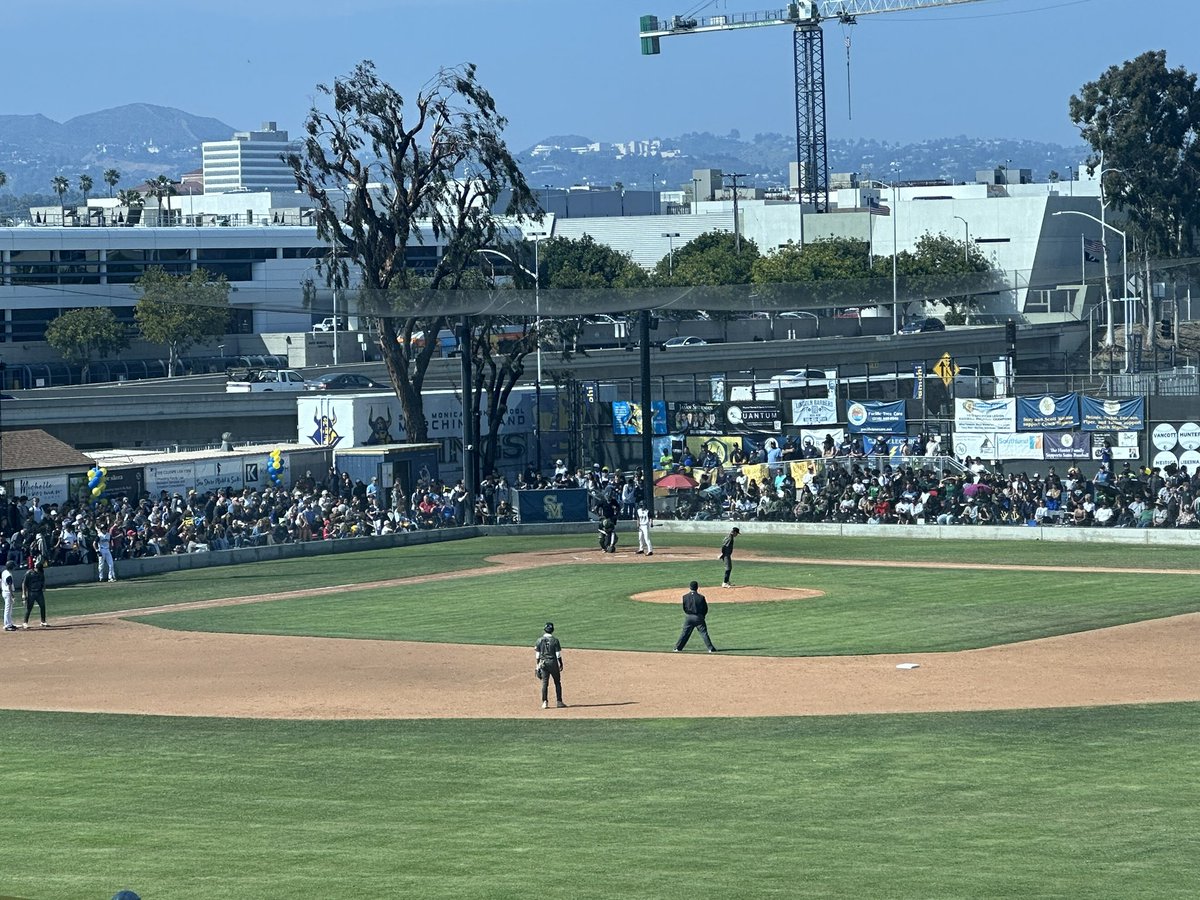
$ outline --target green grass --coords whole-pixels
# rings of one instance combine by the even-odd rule
[[[1177,705],[999,713],[752,720],[279,722],[0,712],[4,740],[1,893],[40,898],[106,897],[126,886],[148,898],[445,897],[462,898],[997,897],[1193,897],[1200,875],[1196,735],[1200,705]]]
[[[825,594],[812,600],[720,605],[727,595],[719,587],[704,588],[713,607],[708,618],[713,640],[723,651],[756,655],[822,655],[927,652],[978,648],[1200,610],[1194,575],[1016,572],[796,565],[736,562],[735,581],[749,585],[816,588]],[[676,639],[682,618],[678,606],[629,601],[636,592],[665,589],[682,594],[689,579],[708,575],[705,585],[716,585],[722,572],[720,562],[671,562],[657,558],[620,565],[562,565],[497,576],[480,576],[247,605],[159,614],[138,619],[160,627],[188,630],[512,645],[529,645],[546,619],[553,620],[567,647],[663,651]]]

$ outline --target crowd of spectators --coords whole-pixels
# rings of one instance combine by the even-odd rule
[[[939,470],[928,457],[903,457],[890,459],[816,466],[797,483],[788,464],[768,464],[762,482],[747,475],[748,467],[723,467],[713,477],[703,474],[693,502],[681,505],[692,517],[749,520],[878,524],[1031,525],[1130,528],[1166,528],[1195,527],[1200,519],[1200,470],[1190,475],[1185,466],[1136,470],[1127,462],[1117,471],[1106,461],[1090,479],[1074,464],[1060,475],[1052,464],[1042,472],[993,472],[979,460],[966,457],[962,471]]]

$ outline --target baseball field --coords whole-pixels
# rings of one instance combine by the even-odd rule
[[[1200,880],[1196,731],[1200,723],[1200,571],[1189,550],[1108,545],[755,536],[739,538],[731,589],[720,589],[719,536],[657,534],[654,557],[600,554],[585,536],[495,538],[178,573],[146,579],[49,590],[51,627],[0,635],[0,897],[105,898],[124,886],[152,898],[437,897],[1192,897]],[[532,646],[548,619],[564,644],[566,709],[540,709]],[[710,601],[711,655],[696,634],[683,654],[670,653],[682,621],[677,599],[694,578]]]

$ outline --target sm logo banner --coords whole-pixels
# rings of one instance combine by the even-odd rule
[[[517,491],[517,510],[521,524],[569,522],[584,522],[588,521],[587,500],[587,491],[580,489],[566,489],[564,490],[525,490]]]

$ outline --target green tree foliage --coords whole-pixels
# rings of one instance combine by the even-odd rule
[[[160,223],[169,223],[172,218],[172,212],[170,198],[177,194],[176,185],[165,175],[160,175],[147,182],[147,190],[157,199],[160,209]]]
[[[1120,66],[1112,66],[1094,81],[1086,84],[1069,101],[1069,114],[1095,152],[1090,167],[1115,170],[1103,176],[1104,194],[1127,212],[1134,231],[1148,255],[1175,257],[1195,254],[1197,230],[1200,226],[1200,98],[1195,75],[1182,68],[1167,69],[1165,51],[1149,51]]]
[[[114,168],[109,168],[104,171],[103,175],[103,179],[109,189],[109,198],[112,198],[114,189],[121,179],[121,175],[120,171]]]
[[[83,195],[85,204],[86,205],[91,190],[92,190],[94,183],[90,175],[86,174],[79,174],[78,184],[79,189]]]
[[[90,371],[90,363],[94,354],[102,358],[128,347],[127,328],[117,320],[111,309],[102,307],[89,307],[69,310],[47,323],[46,340],[69,363],[83,366],[82,379],[86,384]]]
[[[51,181],[52,187],[59,199],[60,209],[65,220],[64,196],[70,187],[69,181],[65,176],[57,175]]]
[[[791,242],[756,260],[752,268],[752,279],[758,287],[756,293],[764,306],[775,311],[811,308],[843,308],[873,305],[881,301],[871,292],[873,287],[869,248],[866,242],[845,238],[823,238],[800,245]]]
[[[555,238],[542,242],[540,249],[540,275],[543,286],[566,289],[613,288],[645,286],[649,284],[649,276],[640,266],[636,265],[628,255],[620,253],[607,245],[597,242],[590,234],[578,239]]]
[[[735,236],[730,232],[712,231],[701,235],[674,250],[672,259],[670,254],[659,261],[654,272],[654,280],[657,284],[679,286],[708,286],[750,284],[752,280],[752,268],[760,253],[755,243],[745,238],[740,239],[740,253],[735,247]]]
[[[935,296],[955,288],[957,282],[975,280],[963,277],[993,271],[993,266],[977,246],[964,246],[964,242],[943,234],[926,233],[919,238],[913,252],[905,251],[898,255],[897,272],[904,280],[905,295]],[[965,324],[967,313],[978,306],[978,298],[973,293],[944,295],[929,301],[946,309],[944,317],[947,324]],[[890,272],[890,258],[876,258],[876,273]]]
[[[133,312],[141,333],[147,341],[166,345],[169,352],[168,375],[175,375],[180,354],[197,342],[225,335],[229,320],[229,284],[224,276],[214,277],[201,267],[186,275],[170,275],[160,267],[150,269],[136,281],[134,287],[141,294]]]
[[[359,313],[370,321],[401,405],[410,439],[423,442],[429,436],[421,394],[426,371],[437,349],[437,341],[412,342],[414,331],[436,336],[449,322],[412,295],[417,288],[428,292],[459,287],[467,271],[477,269],[479,249],[497,246],[501,228],[491,211],[504,191],[510,191],[509,216],[538,218],[538,206],[515,159],[501,137],[506,121],[497,111],[494,100],[477,80],[474,65],[442,70],[409,102],[378,76],[372,62],[364,61],[347,77],[316,89],[332,103],[330,112],[314,106],[307,115],[301,149],[287,157],[300,189],[315,203],[318,234],[333,245],[335,256],[322,267],[329,284],[345,286],[352,265],[361,285],[358,296]],[[431,274],[410,268],[407,251],[430,237],[439,239],[445,247]]]

